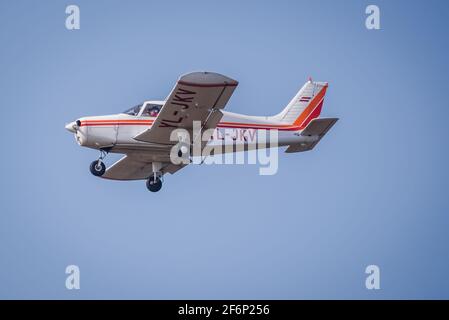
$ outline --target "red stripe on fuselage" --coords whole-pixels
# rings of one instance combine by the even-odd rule
[[[296,125],[268,124],[243,123],[233,122],[221,122],[216,126],[219,128],[226,128],[249,129],[256,129],[269,130],[276,129],[282,131],[296,131],[300,129],[300,126]],[[151,125],[155,122],[152,120],[85,120],[87,121],[82,121],[80,126],[112,126],[119,125],[117,126],[128,125]]]

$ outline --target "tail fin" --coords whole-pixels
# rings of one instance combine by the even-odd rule
[[[296,95],[284,109],[282,112],[273,117],[274,120],[298,126],[298,130],[304,129],[313,119],[318,118],[321,112],[325,94],[329,83],[323,82],[314,82],[310,79],[299,91]]]

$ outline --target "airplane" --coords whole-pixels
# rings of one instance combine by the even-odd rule
[[[328,84],[324,82],[315,82],[309,79],[281,112],[272,116],[252,116],[229,112],[223,110],[238,84],[236,80],[214,72],[193,72],[181,76],[165,101],[149,100],[118,114],[83,117],[67,124],[65,128],[75,135],[76,142],[81,146],[99,150],[100,156],[90,164],[90,171],[95,176],[115,180],[146,180],[146,185],[149,191],[156,192],[161,189],[164,174],[173,174],[187,165],[186,163],[173,163],[169,155],[174,145],[178,145],[178,156],[182,157],[191,152],[185,147],[193,144],[198,137],[193,136],[179,135],[173,140],[175,130],[184,129],[191,134],[195,123],[201,123],[201,128],[215,133],[201,142],[203,147],[219,140],[223,145],[240,144],[247,150],[261,147],[255,141],[253,133],[257,131],[267,132],[278,129],[278,147],[287,146],[286,153],[293,153],[312,150],[315,146],[336,122],[339,118],[319,118]],[[125,154],[122,158],[106,169],[103,160],[108,153]],[[240,131],[240,138],[224,139],[219,135],[226,130]],[[225,148],[223,152],[236,152],[236,148]]]

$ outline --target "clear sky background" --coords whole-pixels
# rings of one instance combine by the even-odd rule
[[[449,221],[448,120],[449,65],[447,61],[449,4],[445,1],[32,1],[0,1],[0,105],[1,109],[0,298],[19,298],[278,299],[325,298],[449,298]],[[63,125],[81,116],[117,113],[146,99],[165,99],[180,74],[196,70],[216,71],[236,79],[240,82],[226,110],[257,115],[275,114],[285,106],[309,76],[330,83],[322,115],[341,119],[312,152],[280,155],[279,172],[273,176],[259,176],[257,165],[223,166],[191,166],[166,179],[161,193],[148,193],[144,181],[121,182],[98,179],[89,173],[88,164],[98,156],[96,151],[79,147]],[[81,29],[73,32],[65,29],[65,7],[70,4],[80,5]],[[71,263],[81,267],[81,290],[65,289],[65,267]],[[381,11],[381,31],[365,29],[366,5],[377,4]],[[381,290],[365,289],[365,268],[374,263],[381,269]],[[110,165],[117,157],[107,158]]]

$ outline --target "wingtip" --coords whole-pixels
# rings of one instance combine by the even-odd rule
[[[207,71],[200,71],[198,72],[193,72],[185,74],[180,77],[178,81],[179,83],[187,85],[200,86],[238,86],[238,81],[224,75],[218,73]]]

